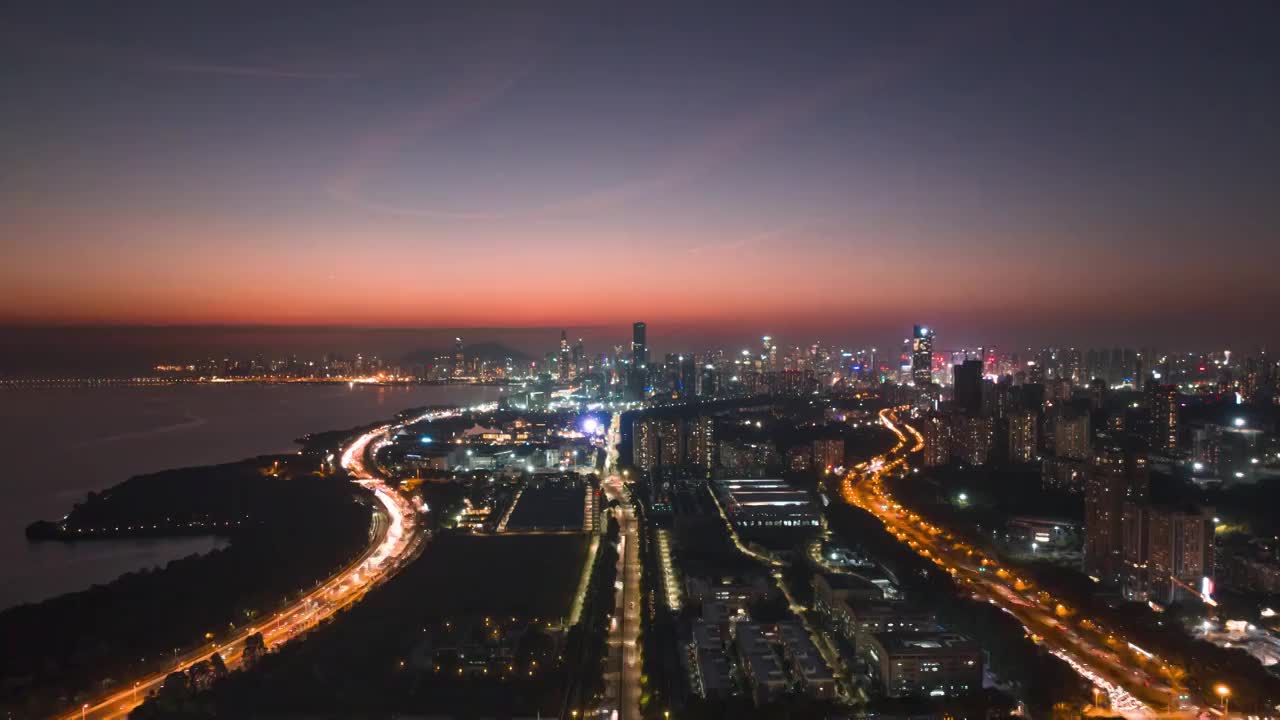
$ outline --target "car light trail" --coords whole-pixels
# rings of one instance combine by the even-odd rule
[[[266,622],[247,628],[216,644],[205,645],[178,658],[166,668],[133,682],[120,683],[123,689],[91,701],[72,711],[56,716],[57,720],[123,720],[151,693],[159,689],[169,674],[183,671],[216,653],[221,655],[228,670],[242,665],[244,646],[248,637],[260,632],[268,647],[287,642],[305,633],[327,618],[357,602],[373,587],[395,574],[422,546],[425,539],[424,528],[416,520],[416,512],[407,498],[388,486],[365,467],[365,455],[371,448],[376,449],[401,423],[378,426],[360,436],[343,450],[340,462],[354,482],[370,490],[383,511],[373,517],[377,538],[362,556],[301,599],[283,609]],[[433,410],[402,424],[433,420],[458,414],[459,410]]]
[[[883,477],[896,469],[907,470],[906,456],[923,449],[923,436],[911,426],[897,421],[894,407],[880,411],[880,423],[898,439],[891,450],[854,468],[842,481],[839,494],[848,503],[866,510],[880,520],[888,532],[942,569],[976,598],[993,604],[1013,616],[1034,640],[1063,660],[1078,673],[1108,695],[1112,709],[1127,718],[1149,718],[1155,716],[1153,706],[1167,705],[1180,691],[1162,682],[1156,671],[1166,666],[1157,656],[1144,659],[1156,669],[1143,669],[1138,662],[1129,663],[1107,648],[1108,636],[1095,623],[1080,621],[1078,629],[1066,626],[1052,615],[1053,599],[1042,591],[1028,600],[1023,594],[1036,592],[1029,582],[979,552],[895,501],[883,486]],[[1181,715],[1194,715],[1196,708],[1183,709]]]

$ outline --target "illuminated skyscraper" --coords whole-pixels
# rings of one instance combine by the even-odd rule
[[[566,331],[562,330],[559,353],[558,366],[559,380],[564,381],[570,380],[571,352]]]
[[[765,364],[767,370],[775,370],[779,369],[776,344],[775,346],[772,337],[767,335],[762,337],[762,358]]]
[[[636,366],[645,365],[648,361],[648,350],[646,338],[646,324],[643,322],[635,322],[633,326],[632,361]]]
[[[453,370],[452,374],[456,377],[462,376],[465,371],[465,358],[462,338],[455,336],[455,352]]]
[[[918,387],[926,387],[932,383],[932,369],[934,334],[929,328],[916,325],[913,330],[912,351],[912,377],[914,384]]]

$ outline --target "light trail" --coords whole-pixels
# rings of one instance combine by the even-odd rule
[[[1069,664],[1074,670],[1108,695],[1113,709],[1127,718],[1150,718],[1156,714],[1153,708],[1167,706],[1180,689],[1167,686],[1156,671],[1170,668],[1158,658],[1145,658],[1128,663],[1108,646],[1108,639],[1118,644],[1113,634],[1082,618],[1076,629],[1064,626],[1049,608],[1057,603],[1042,590],[1038,599],[1026,600],[1028,594],[1037,592],[1031,583],[1000,567],[977,550],[898,503],[883,487],[884,474],[899,468],[906,470],[908,454],[923,450],[923,437],[914,427],[897,421],[894,407],[880,411],[880,422],[897,437],[897,442],[888,452],[856,467],[843,480],[840,494],[847,503],[864,509],[880,520],[891,534],[949,574],[975,597],[997,606],[1017,619],[1029,636]],[[1195,715],[1194,707],[1175,714],[1182,716]]]
[[[365,467],[365,456],[372,443],[384,441],[401,424],[387,424],[362,434],[343,451],[340,462],[355,482],[370,490],[381,507],[381,512],[374,515],[375,539],[361,556],[308,594],[275,614],[268,622],[243,629],[221,643],[206,645],[177,657],[169,666],[137,680],[120,684],[121,689],[90,701],[75,709],[55,716],[57,720],[123,720],[154,691],[158,690],[171,673],[186,671],[194,664],[220,653],[229,671],[241,666],[246,639],[261,632],[267,648],[287,642],[307,632],[321,622],[362,599],[368,590],[395,574],[420,550],[426,538],[424,527],[416,521],[416,512],[407,498],[388,486]],[[459,410],[433,410],[405,423],[409,424],[457,414]]]

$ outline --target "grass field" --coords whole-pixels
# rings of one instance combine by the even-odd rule
[[[568,615],[579,581],[589,542],[589,536],[580,534],[546,535],[480,535],[444,534],[433,541],[419,561],[422,565],[415,574],[420,587],[427,588],[422,600],[429,614],[443,618],[453,615],[494,614],[558,619]]]

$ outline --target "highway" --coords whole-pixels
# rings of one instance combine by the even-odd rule
[[[1127,718],[1148,718],[1156,716],[1193,716],[1196,709],[1186,702],[1178,709],[1177,697],[1188,692],[1175,681],[1186,674],[1103,627],[1100,621],[1079,616],[1047,593],[941,527],[934,525],[896,501],[882,483],[887,473],[908,471],[908,456],[923,449],[923,437],[909,425],[898,421],[894,408],[880,411],[881,422],[898,438],[894,447],[888,452],[854,468],[842,481],[841,494],[844,500],[875,515],[895,537],[951,575],[974,599],[989,602],[1015,617],[1034,640],[1064,660],[1108,697],[1113,710]],[[1207,708],[1213,704],[1200,701]]]
[[[639,645],[641,599],[638,524],[630,497],[620,476],[612,471],[603,487],[609,500],[618,500],[619,505],[615,512],[619,525],[621,544],[617,568],[618,590],[615,594],[615,608],[607,642],[608,653],[604,677],[605,690],[603,707],[614,720],[640,720],[641,672],[641,649]],[[612,462],[616,457],[620,413],[614,413],[609,436],[609,468],[616,469]]]
[[[341,463],[355,482],[371,490],[380,506],[374,517],[370,545],[359,558],[300,599],[260,624],[240,629],[232,636],[177,656],[168,667],[138,679],[119,684],[112,692],[56,717],[60,720],[122,720],[151,693],[159,689],[169,674],[185,670],[215,653],[221,654],[228,669],[240,666],[245,640],[255,633],[262,633],[267,647],[271,648],[302,635],[320,622],[361,599],[370,588],[393,575],[420,550],[426,539],[423,526],[417,522],[417,511],[404,496],[384,483],[365,467],[365,454],[372,444],[383,442],[396,425],[384,425],[362,435],[350,444],[342,454]]]

